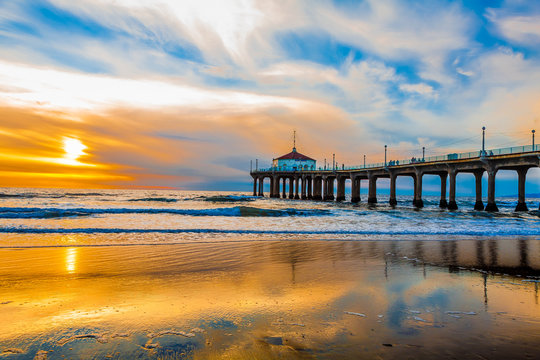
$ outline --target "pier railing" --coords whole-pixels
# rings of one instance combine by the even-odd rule
[[[424,163],[431,163],[435,162],[468,159],[479,158],[483,156],[488,158],[491,156],[495,156],[515,154],[540,151],[540,144],[533,145],[529,145],[510,147],[495,149],[485,150],[483,155],[481,150],[477,151],[461,153],[450,153],[445,155],[433,156],[422,158],[415,158],[399,160],[388,160],[386,163],[382,162],[363,165],[343,166],[336,167],[336,170],[357,170],[375,168],[388,167]],[[261,168],[255,171],[263,172],[274,171],[305,171],[291,167],[271,167],[269,168]],[[332,170],[332,168],[325,168],[320,167],[315,170]]]

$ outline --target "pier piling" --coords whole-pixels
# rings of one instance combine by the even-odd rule
[[[456,172],[454,169],[450,169],[448,173],[449,179],[449,195],[448,210],[457,210],[458,208],[455,198],[456,196]]]
[[[528,167],[522,167],[517,170],[518,176],[518,202],[515,211],[528,211],[527,204],[526,206],[525,199],[525,186],[526,174],[528,170]]]
[[[443,173],[439,174],[441,181],[441,194],[440,198],[439,207],[443,209],[448,207],[448,204],[446,198],[446,191],[447,193],[446,187],[447,183],[448,173],[444,172],[446,173]]]
[[[491,212],[497,212],[498,208],[495,202],[495,179],[497,171],[497,169],[495,168],[490,168],[488,171],[488,199],[487,204],[485,208],[486,211]]]
[[[397,175],[391,173],[390,176],[390,194],[389,203],[391,206],[395,206],[397,205],[396,190],[396,185]]]
[[[474,207],[474,210],[480,211],[484,210],[484,207],[482,199],[482,178],[484,171],[483,169],[474,172],[475,179],[476,195],[476,199]]]
[[[376,190],[376,184],[377,178],[373,173],[369,172],[368,173],[368,204],[375,204],[377,203]]]

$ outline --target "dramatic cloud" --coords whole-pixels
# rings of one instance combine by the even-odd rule
[[[45,186],[55,179],[54,186],[155,186],[216,189],[245,189],[250,160],[259,159],[261,166],[267,166],[272,158],[290,150],[293,130],[297,129],[299,150],[321,161],[335,153],[340,163],[358,164],[365,153],[373,163],[382,159],[384,143],[388,145],[393,158],[417,156],[423,145],[430,155],[473,150],[479,147],[480,128],[487,125],[489,147],[529,144],[531,128],[538,128],[540,113],[540,7],[529,2],[505,1],[498,8],[443,1],[297,1],[293,2],[237,0],[218,1],[128,0],[38,0],[30,2],[0,2],[0,136],[2,151],[0,185]],[[66,140],[72,148],[66,152]],[[536,174],[529,181],[538,182]]]

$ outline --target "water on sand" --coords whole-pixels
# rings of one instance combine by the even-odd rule
[[[538,303],[540,275],[540,225],[537,211],[515,215],[502,203],[502,214],[491,215],[466,210],[468,200],[463,199],[461,212],[441,212],[433,205],[419,212],[407,207],[404,201],[396,211],[382,206],[375,210],[359,206],[258,199],[242,196],[171,192],[127,192],[5,191],[0,213],[0,356],[11,359],[56,358],[234,358],[473,358],[535,358],[540,340],[540,307]]]

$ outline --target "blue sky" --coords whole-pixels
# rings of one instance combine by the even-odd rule
[[[530,130],[540,126],[540,2],[528,1],[255,1],[83,0],[32,0],[0,2],[0,83],[4,153],[21,154],[4,160],[4,168],[14,168],[0,183],[6,184],[31,169],[43,175],[44,182],[52,176],[45,163],[34,164],[66,137],[79,139],[86,148],[84,162],[97,166],[87,167],[88,179],[73,179],[65,186],[155,186],[210,189],[245,189],[248,184],[249,161],[258,157],[263,165],[290,149],[293,128],[298,132],[298,149],[321,162],[333,153],[348,166],[360,162],[364,153],[372,163],[382,160],[384,143],[389,146],[389,158],[417,157],[424,145],[429,156],[478,149],[482,125],[488,128],[488,148],[530,144]],[[512,193],[516,182],[513,174],[501,174],[500,192]],[[531,169],[527,191],[540,192],[540,173]]]

